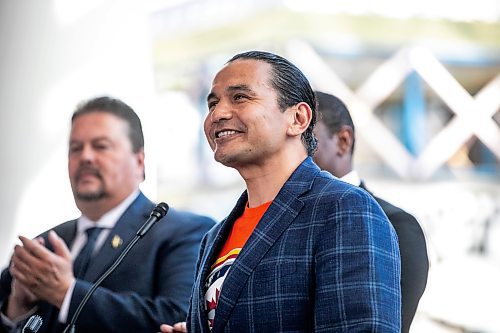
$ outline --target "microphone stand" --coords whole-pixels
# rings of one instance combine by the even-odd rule
[[[95,291],[108,276],[118,267],[125,257],[135,245],[149,230],[154,224],[156,222],[165,216],[168,211],[169,207],[166,203],[162,202],[155,206],[155,207],[151,213],[150,217],[137,232],[133,239],[131,240],[123,251],[115,261],[95,283],[91,287],[84,296],[74,313],[69,324],[66,327],[63,333],[75,333],[76,326],[75,323],[84,307]]]

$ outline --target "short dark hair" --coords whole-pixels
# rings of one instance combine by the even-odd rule
[[[348,126],[352,128],[353,134],[353,141],[351,149],[351,154],[354,150],[355,136],[355,127],[348,109],[344,103],[340,99],[333,95],[317,91],[315,92],[318,105],[318,111],[320,115],[320,121],[324,123],[328,130],[331,135],[335,134],[341,130],[342,126]]]
[[[141,122],[138,116],[132,108],[122,101],[118,99],[106,96],[102,96],[85,101],[78,105],[72,116],[71,121],[73,123],[75,119],[82,115],[94,112],[104,112],[112,114],[126,121],[129,125],[129,138],[131,142],[134,154],[138,152],[144,148],[144,139]]]
[[[311,122],[301,138],[309,156],[313,155],[317,147],[317,141],[314,135],[313,130],[316,123],[317,113],[317,108],[315,95],[306,77],[296,66],[286,59],[282,57],[272,53],[260,51],[251,51],[238,54],[231,58],[228,63],[243,59],[263,61],[271,65],[272,69],[271,78],[271,84],[278,94],[278,104],[283,112],[289,107],[296,105],[299,103],[304,102],[308,104],[312,111]]]

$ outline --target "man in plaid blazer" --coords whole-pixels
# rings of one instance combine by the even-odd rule
[[[367,192],[339,180],[318,168],[311,158],[317,144],[312,132],[316,119],[316,99],[308,81],[296,67],[285,59],[271,53],[252,51],[234,56],[215,77],[208,99],[209,112],[204,125],[206,135],[217,161],[238,171],[245,181],[247,188],[228,217],[209,231],[202,241],[194,286],[187,321],[187,332],[400,332],[400,259],[396,234],[379,206]],[[226,255],[225,248],[248,229],[241,221],[251,221],[246,212],[259,207],[264,211],[241,248],[232,248]],[[162,332],[174,332],[176,328],[163,325]]]

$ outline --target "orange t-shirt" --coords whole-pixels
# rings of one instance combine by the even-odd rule
[[[211,267],[211,271],[205,283],[205,309],[207,312],[210,329],[212,329],[215,316],[215,312],[219,297],[221,288],[230,268],[233,263],[260,220],[272,202],[272,200],[257,207],[251,208],[246,206],[242,215],[236,220],[228,237],[215,262]]]

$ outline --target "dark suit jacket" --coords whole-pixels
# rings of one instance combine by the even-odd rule
[[[409,332],[410,326],[416,312],[419,301],[424,292],[426,285],[429,267],[429,263],[424,233],[418,222],[412,215],[380,198],[373,196],[382,208],[396,231],[398,237],[401,259],[401,281],[402,303],[402,332]],[[368,191],[363,181],[360,187]]]
[[[76,324],[77,332],[131,332],[158,332],[160,323],[173,323],[185,319],[194,276],[195,264],[199,249],[199,244],[203,236],[215,223],[211,219],[193,214],[170,209],[166,216],[154,225],[152,230],[141,239],[118,267],[94,294],[83,310]],[[68,322],[72,317],[78,305],[95,280],[110,266],[152,211],[154,204],[141,193],[138,197],[127,209],[118,221],[108,238],[93,259],[83,279],[77,279],[70,305]],[[64,327],[57,322],[58,309],[45,302],[39,302],[39,312],[45,321],[39,332],[61,332]],[[76,230],[76,220],[72,220],[53,228],[70,246],[75,236]],[[0,284],[0,301],[4,302],[10,293],[11,277],[7,269],[2,272]],[[124,240],[122,246],[116,249],[111,246],[111,239],[117,234]],[[42,237],[48,237],[45,232]]]
[[[329,173],[321,171],[308,157],[293,173],[265,213],[230,269],[222,287],[214,321],[213,333],[226,332],[338,332],[342,331],[371,332],[400,332],[400,260],[396,234],[380,207],[366,191],[333,178]],[[245,191],[228,217],[209,232],[202,241],[200,258],[187,321],[189,333],[209,332],[204,302],[205,284],[211,266],[226,240],[234,222],[242,213],[247,202],[247,195]]]

